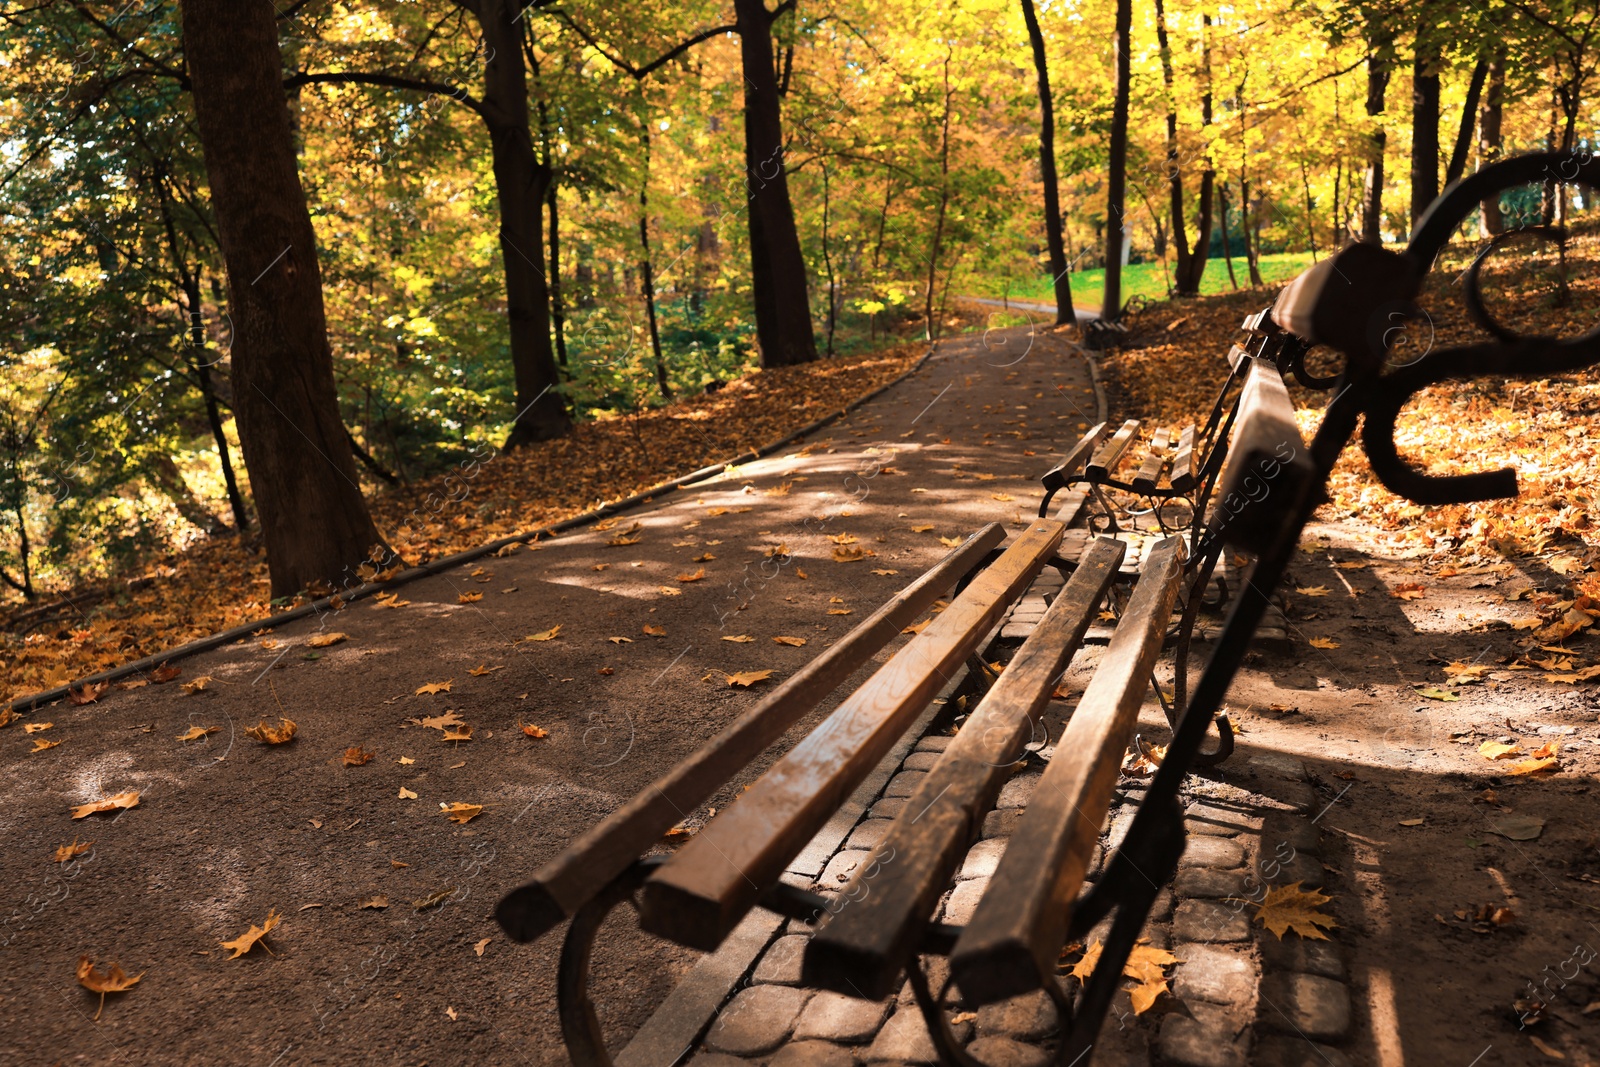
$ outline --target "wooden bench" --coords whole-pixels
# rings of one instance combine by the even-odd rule
[[[1345,366],[1311,443],[1299,435],[1278,361],[1246,351],[1234,361],[1241,392],[1230,414],[1231,442],[1208,515],[1197,536],[1167,535],[1147,552],[1108,645],[971,919],[962,927],[933,921],[938,903],[1117,577],[1128,546],[1114,537],[1094,538],[1077,559],[1062,558],[1065,517],[1037,518],[1005,545],[998,525],[984,528],[696,753],[584,835],[500,902],[495,917],[514,940],[529,941],[571,918],[562,955],[559,994],[563,1034],[575,1064],[610,1064],[587,992],[588,960],[600,921],[620,901],[636,903],[644,929],[689,947],[711,951],[756,906],[816,925],[803,956],[802,983],[869,999],[888,995],[905,973],[944,1063],[972,1064],[951,1033],[945,1001],[956,991],[967,1008],[1038,989],[1052,996],[1061,1015],[1060,1064],[1087,1064],[1125,963],[1161,886],[1171,879],[1185,843],[1179,792],[1340,453],[1365,414],[1367,452],[1379,477],[1436,501],[1507,490],[1507,472],[1434,480],[1405,466],[1392,447],[1394,415],[1417,388],[1464,372],[1509,376],[1546,374],[1600,362],[1600,343],[1533,340],[1507,346],[1438,351],[1389,376],[1365,329],[1394,299],[1409,300],[1448,234],[1496,186],[1483,175],[1530,181],[1525,159],[1490,168],[1446,192],[1405,254],[1354,246],[1283,291],[1270,318],[1304,340],[1339,343]],[[875,848],[838,892],[818,893],[783,882],[786,867],[992,631],[1046,565],[1070,572],[1058,597],[997,678],[971,671],[975,707]],[[1255,559],[1124,839],[1090,883],[1090,862],[1190,558],[1222,545]],[[670,856],[643,854],[952,586],[959,589],[949,605],[728,806]],[[1055,972],[1062,947],[1108,919],[1100,959],[1074,1006]],[[949,957],[947,982],[934,989],[920,960],[925,955]],[[1583,163],[1575,173],[1600,186],[1600,166]]]

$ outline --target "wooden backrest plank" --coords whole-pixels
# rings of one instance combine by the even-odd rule
[[[1179,493],[1185,491],[1194,485],[1194,446],[1197,427],[1191,424],[1183,429],[1180,434],[1176,451],[1174,455],[1170,480],[1171,488]]]
[[[1115,468],[1131,444],[1140,427],[1140,420],[1128,419],[1122,426],[1095,454],[1084,470],[1089,478],[1103,479]]]
[[[950,958],[953,972],[965,998],[984,1004],[1039,988],[1044,981],[1054,981],[1054,965],[1064,941],[1071,910],[1096,843],[1181,582],[1184,549],[1181,537],[1161,540],[1152,551],[1098,669],[1073,714],[986,891]]]
[[[1089,429],[1055,467],[1042,476],[1041,481],[1047,490],[1057,490],[1063,488],[1069,480],[1076,476],[1080,469],[1099,443],[1104,435],[1108,423],[1100,422]]]
[[[1126,543],[1110,538],[1096,539],[1060,594],[911,797],[886,836],[840,894],[841,907],[807,944],[803,973],[804,983],[858,996],[888,996],[975,831],[1038,724],[1058,677],[1076,652],[1124,558]]]
[[[1259,553],[1281,534],[1283,511],[1307,481],[1318,481],[1317,471],[1295,422],[1294,407],[1280,373],[1270,361],[1252,358],[1241,396],[1222,482],[1212,521],[1227,544]]]
[[[1141,464],[1131,484],[1137,492],[1155,492],[1161,474],[1169,458],[1168,448],[1171,440],[1170,430],[1161,427],[1153,435],[1148,454]]]
[[[891,747],[893,742],[995,626],[1012,600],[1021,595],[1059,546],[1064,531],[1061,523],[1037,519],[939,615],[813,730],[651,876],[641,894],[641,926],[653,933],[704,951],[714,948],[769,886],[776,882],[787,864]]]
[[[540,936],[589,901],[688,812],[696,809],[782,734],[982,562],[987,553],[1005,539],[999,523],[983,527],[880,608],[693,753],[573,842],[538,870],[531,881],[504,897],[495,915],[510,937],[524,942]]]

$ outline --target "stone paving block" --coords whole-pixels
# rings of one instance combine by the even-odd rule
[[[885,788],[883,795],[886,798],[906,798],[911,796],[926,776],[925,772],[903,771],[894,776]]]
[[[1179,864],[1180,869],[1197,868],[1232,869],[1240,867],[1244,864],[1244,847],[1235,839],[1203,835],[1189,838]]]
[[[783,1047],[768,1063],[767,1067],[853,1067],[855,1060],[851,1052],[842,1046],[819,1040],[793,1041]],[[740,1067],[749,1067],[748,1061]]]
[[[802,1009],[811,996],[810,991],[775,985],[755,985],[743,989],[725,1006],[711,1024],[702,1045],[711,1051],[747,1056],[764,1054],[777,1048],[789,1034]]]
[[[1258,874],[1262,881],[1271,885],[1284,885],[1300,882],[1305,889],[1319,889],[1325,884],[1326,872],[1320,860],[1314,855],[1303,853],[1290,854],[1286,862],[1281,857],[1262,853],[1257,862]]]
[[[1030,636],[1035,628],[1035,624],[1031,622],[1008,622],[1001,628],[1000,637],[1009,640],[1024,640]]]
[[[1158,1044],[1163,1062],[1181,1067],[1247,1067],[1246,1051],[1232,1039],[1236,1028],[1225,1012],[1211,1005],[1201,1003],[1190,1006],[1192,1017],[1175,1012],[1165,1016],[1160,1026]]]
[[[1268,970],[1301,972],[1339,980],[1344,979],[1346,973],[1342,950],[1336,942],[1289,937],[1281,941],[1269,936],[1260,941],[1259,948],[1263,964]]]
[[[689,1067],[749,1067],[749,1061],[740,1057],[719,1053],[702,1051],[695,1055],[689,1062]]]
[[[1346,1035],[1350,1024],[1351,1005],[1348,988],[1339,981],[1316,975],[1287,972],[1267,975],[1262,981],[1257,1015],[1260,1022],[1266,1028],[1316,1039],[1337,1040]]]
[[[936,1063],[937,1057],[933,1044],[920,1013],[913,1007],[900,1006],[893,1014],[863,1055],[866,1062],[882,1062],[886,1061],[919,1064]],[[952,1028],[958,1040],[963,1040],[970,1032],[970,1023],[960,1023]]]
[[[1178,871],[1173,887],[1179,896],[1186,898],[1217,899],[1242,897],[1247,891],[1247,872],[1243,870],[1226,871],[1207,868],[1191,868]]]
[[[807,936],[795,934],[786,934],[769,946],[760,959],[752,975],[753,982],[761,984],[798,985],[801,979],[801,969]]]
[[[1023,808],[1008,808],[989,812],[985,817],[982,829],[982,835],[984,839],[1004,838],[1012,835],[1021,821],[1023,814]]]
[[[1241,832],[1253,831],[1260,827],[1262,820],[1259,815],[1231,806],[1198,802],[1191,805],[1186,812],[1186,824],[1191,833],[1219,836],[1233,836]]]
[[[914,751],[902,762],[901,769],[911,771],[929,771],[935,766],[942,754],[934,751]]]
[[[1152,904],[1147,921],[1157,923],[1165,923],[1171,920],[1174,909],[1174,898],[1171,889],[1163,889],[1157,895]]]
[[[878,800],[869,810],[868,817],[875,819],[892,819],[897,818],[905,806],[906,802],[904,798],[886,798]]]
[[[837,853],[831,858],[818,880],[818,886],[836,890],[846,885],[857,868],[866,864],[870,853],[865,851],[850,850]]]
[[[1206,942],[1213,943],[1247,941],[1250,937],[1249,917],[1245,909],[1216,901],[1202,900],[1185,900],[1176,907],[1173,925],[1176,938],[1181,941]]]
[[[915,751],[921,752],[926,751],[941,752],[945,750],[954,738],[949,735],[937,734],[931,734],[920,738],[915,747]]]
[[[1053,1058],[1041,1048],[1004,1037],[979,1037],[967,1047],[967,1051],[986,1067],[1048,1067]]]
[[[1256,1045],[1252,1067],[1353,1067],[1353,1062],[1344,1052],[1329,1046],[1306,1041],[1302,1038],[1272,1035],[1265,1038]]]
[[[1043,990],[983,1006],[978,1010],[976,1023],[977,1031],[983,1037],[1005,1037],[1037,1040],[1049,1036],[1058,1030],[1059,1022],[1054,1003]]]
[[[1291,756],[1280,753],[1262,752],[1249,759],[1247,765],[1253,772],[1294,781],[1304,781],[1308,774],[1303,763]]]
[[[956,876],[958,880],[990,876],[994,874],[1007,843],[1005,839],[978,840],[969,850]]]
[[[1272,853],[1281,843],[1301,853],[1321,854],[1322,834],[1319,828],[1307,818],[1280,813],[1274,813],[1264,821],[1261,833],[1263,853]]]
[[[949,923],[964,924],[969,921],[982,895],[989,883],[988,877],[981,877],[959,882],[944,906],[942,921]]]
[[[1008,781],[1002,789],[996,805],[998,809],[1020,808],[1025,806],[1042,775],[1034,773],[1016,775]]]
[[[827,991],[817,993],[803,1011],[796,1025],[793,1037],[797,1041],[813,1038],[843,1043],[858,1044],[871,1040],[882,1024],[890,1006],[890,1002],[865,1000]]]
[[[1105,837],[1104,847],[1108,852],[1113,851],[1119,847],[1132,825],[1136,812],[1133,806],[1125,806],[1111,814],[1110,825]]]
[[[877,846],[887,834],[892,824],[890,820],[868,819],[858,825],[847,840],[844,848],[856,850],[869,850]]]
[[[1248,1005],[1254,996],[1257,979],[1257,965],[1247,954],[1212,945],[1196,943],[1179,946],[1174,952],[1181,960],[1174,973],[1173,991],[1178,997],[1186,1001],[1192,998],[1226,1005]]]

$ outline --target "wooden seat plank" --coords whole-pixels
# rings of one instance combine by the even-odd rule
[[[951,967],[965,999],[987,1004],[1035,989],[1052,980],[1072,910],[1098,837],[1177,594],[1183,571],[1183,541],[1175,537],[1162,540],[1149,556],[1106,653],[1071,718],[985,893],[951,955]]]
[[[987,553],[1005,539],[999,523],[983,527],[888,602],[692,754],[576,840],[537,871],[530,882],[506,895],[495,914],[511,937],[531,941],[570,915],[592,898],[686,814],[700,806],[747,763],[775,741],[824,697],[863,665],[982,562]]]
[[[1147,456],[1141,464],[1131,484],[1136,492],[1151,493],[1155,492],[1162,472],[1165,468],[1170,457],[1168,450],[1171,439],[1170,431],[1164,427],[1156,431],[1152,438]]]
[[[1191,424],[1181,431],[1173,459],[1169,484],[1174,491],[1185,492],[1195,484],[1195,447],[1196,427]]]
[[[1056,551],[1065,528],[1052,520],[1034,520],[992,565],[982,571],[952,603],[812,731],[648,879],[641,893],[641,925],[648,931],[691,947],[711,951],[783,872],[788,863],[883,756],[893,742],[995,626],[1011,602],[1023,593]]]
[[[1217,505],[1217,529],[1226,544],[1259,554],[1281,534],[1282,514],[1308,482],[1319,482],[1317,471],[1295,421],[1294,407],[1278,369],[1269,361],[1252,358],[1240,400]]]
[[[1036,730],[1057,678],[1077,651],[1118,569],[1127,545],[1111,538],[1096,539],[1060,594],[917,789],[889,831],[840,896],[845,903],[807,944],[802,982],[856,996],[881,997],[891,993],[942,892],[1027,741]]]
[[[1108,423],[1100,422],[1087,431],[1058,464],[1041,477],[1041,481],[1047,490],[1058,490],[1064,487],[1078,475],[1079,470],[1101,441]]]
[[[1140,420],[1128,419],[1122,426],[1094,455],[1085,468],[1085,476],[1094,480],[1104,480],[1117,465],[1130,446],[1140,427]]]

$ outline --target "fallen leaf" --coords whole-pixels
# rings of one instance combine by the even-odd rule
[[[407,719],[408,724],[446,731],[454,727],[466,725],[465,720],[461,719],[455,709],[447,709],[443,714],[435,716],[430,716],[419,719]]]
[[[59,863],[64,863],[92,847],[93,842],[79,842],[75,836],[73,844],[60,846],[55,850],[53,861]]]
[[[418,911],[426,910],[441,905],[453,897],[457,891],[457,887],[451,886],[428,895],[412,902],[413,908]]]
[[[109,683],[102,682],[100,683],[85,684],[79,687],[69,687],[68,692],[69,701],[75,705],[86,705],[97,701],[106,691]]]
[[[1313,587],[1302,587],[1295,590],[1296,593],[1308,597],[1325,597],[1331,595],[1329,588],[1321,585]]]
[[[127,791],[122,793],[83,805],[75,806],[72,810],[72,819],[83,819],[91,814],[123,809],[130,809],[139,805],[139,791]]]
[[[893,576],[898,574],[898,570],[888,569],[873,569],[872,573],[881,576]]]
[[[464,824],[483,812],[483,806],[459,802],[455,802],[448,804],[441,802],[440,807],[442,812],[453,822]]]
[[[53,722],[46,722],[44,723],[30,723],[24,724],[23,729],[25,733],[30,734],[41,732],[53,728]]]
[[[562,628],[562,624],[558,624],[547,630],[533,634],[528,635],[525,640],[537,642],[545,642],[559,638]]]
[[[235,959],[247,953],[258,944],[271,956],[271,949],[262,941],[281,923],[281,916],[271,908],[262,926],[251,925],[247,932],[234,940],[220,942],[223,948],[232,949],[232,954],[227,959]]]
[[[606,639],[611,643],[619,645],[623,643],[633,643],[632,639],[630,638],[619,636],[613,636]]]
[[[471,740],[473,727],[464,724],[453,729],[448,729],[443,731],[440,738],[440,742],[459,742]]]
[[[342,759],[343,765],[347,767],[364,765],[375,757],[375,751],[367,751],[358,746],[352,746],[345,750]]]
[[[1422,825],[1426,822],[1424,818],[1414,818],[1399,821],[1399,825],[1405,827],[1413,827]]]
[[[418,794],[402,785],[399,788],[397,799],[418,799]]]
[[[716,557],[707,551],[698,556],[692,558],[692,562],[702,563],[714,561]]]
[[[662,627],[646,624],[641,628],[644,634],[650,636],[666,636],[666,630]]]
[[[219,731],[221,727],[215,726],[209,726],[205,727],[197,726],[191,726],[183,735],[177,735],[175,739],[185,742],[201,739],[210,734]]]
[[[474,944],[474,948],[475,954],[479,957],[483,956],[492,939],[487,937],[480,940]]]
[[[1416,689],[1418,695],[1431,699],[1441,701],[1459,701],[1460,697],[1455,693],[1435,687]]]
[[[548,735],[548,731],[534,724],[528,724],[524,725],[519,722],[519,726],[525,735],[532,738],[542,738]]]
[[[427,683],[420,686],[415,690],[414,695],[434,695],[443,692],[450,692],[453,683],[453,679],[440,683]]]
[[[468,674],[472,676],[485,676],[502,669],[507,669],[502,665],[498,665],[494,667],[488,667],[485,665],[480,665],[479,667],[468,670]]]
[[[832,556],[833,561],[842,563],[859,561],[866,558],[871,554],[870,550],[840,546],[833,549]]]
[[[1332,917],[1318,912],[1316,908],[1332,899],[1316,890],[1303,890],[1299,881],[1289,885],[1272,888],[1257,906],[1255,921],[1261,923],[1281,940],[1286,932],[1292,930],[1304,938],[1329,940],[1320,928],[1333,928],[1338,925]]]
[[[182,672],[181,668],[163,664],[152,670],[150,674],[151,680],[156,683],[165,683],[178,677]]]
[[[1510,815],[1491,821],[1486,828],[1487,832],[1516,841],[1525,841],[1537,839],[1542,833],[1545,823],[1544,818],[1524,815]]]
[[[1326,650],[1334,650],[1341,647],[1339,642],[1327,638],[1315,637],[1310,639],[1310,645],[1314,648]]]
[[[447,1006],[445,1010],[448,1017],[453,1021],[458,1020],[459,1016],[456,1010],[451,1006]]]
[[[1531,757],[1535,759],[1543,759],[1555,756],[1559,750],[1559,742],[1555,740],[1551,740],[1532,753]]]
[[[411,758],[402,756],[396,762],[402,765],[411,765],[415,763],[415,760]]]
[[[458,594],[458,604],[467,604],[479,601],[484,597],[482,591],[472,591]]]
[[[56,747],[60,745],[61,741],[48,741],[37,738],[32,741],[34,747],[30,750],[30,754],[36,753]]]
[[[727,682],[729,686],[743,687],[748,688],[760,682],[769,680],[774,672],[770,670],[765,670],[735,673],[727,675]]]
[[[310,647],[317,648],[329,647],[350,639],[349,635],[342,632],[319,633],[309,638],[307,643]]]
[[[922,525],[914,525],[910,527],[911,531],[919,533],[932,531],[935,527],[931,524],[926,524]]]
[[[804,646],[807,642],[806,638],[790,636],[776,636],[772,638],[774,643],[794,647],[799,647]]]
[[[1541,759],[1532,759],[1521,761],[1506,768],[1503,773],[1509,776],[1517,776],[1534,774],[1549,770],[1559,769],[1559,760],[1552,757]]]
[[[1401,582],[1392,587],[1390,591],[1391,597],[1409,601],[1424,598],[1426,591],[1425,586],[1414,582]]]
[[[206,690],[211,682],[215,680],[209,676],[201,676],[180,684],[180,688],[186,693],[191,695]]]
[[[750,635],[731,635],[721,637],[721,640],[734,643],[749,643],[757,640]]]
[[[1349,562],[1335,563],[1335,569],[1348,570],[1365,569],[1369,563],[1362,561],[1353,561]]]
[[[297,730],[297,723],[285,717],[280,717],[280,725],[276,727],[269,726],[263,721],[252,727],[248,728],[244,731],[246,735],[269,745],[276,745],[289,742],[295,737]]]
[[[100,994],[100,1005],[92,1020],[97,1021],[103,1009],[106,994],[124,992],[140,981],[144,972],[130,977],[115,963],[109,964],[103,972],[96,969],[93,965],[90,957],[86,955],[80,958],[76,970],[77,981],[86,989]]]
[[[664,596],[678,596],[682,595],[682,590],[675,587],[659,586],[657,591]]]
[[[689,583],[702,580],[705,576],[705,568],[701,567],[691,574],[688,573],[676,575],[674,579],[681,583]]]
[[[957,547],[961,544],[963,539],[959,537],[941,537],[939,539],[942,544],[948,547]]]
[[[1508,744],[1492,741],[1484,741],[1477,751],[1485,758],[1491,760],[1505,759],[1520,753],[1519,745],[1515,744]]]
[[[831,609],[827,611],[827,615],[838,616],[847,616],[853,613],[852,609],[846,608],[841,609]]]
[[[358,910],[365,909],[379,910],[388,908],[389,904],[388,898],[386,894],[378,894],[358,902]]]
[[[1097,966],[1103,951],[1103,946],[1100,941],[1096,940],[1085,949],[1083,955],[1073,966],[1069,971],[1070,976],[1077,978],[1081,983],[1086,984]]]
[[[1547,1043],[1535,1035],[1530,1034],[1529,1038],[1534,1047],[1544,1055],[1549,1058],[1560,1060],[1564,1060],[1567,1058],[1565,1054]]]

